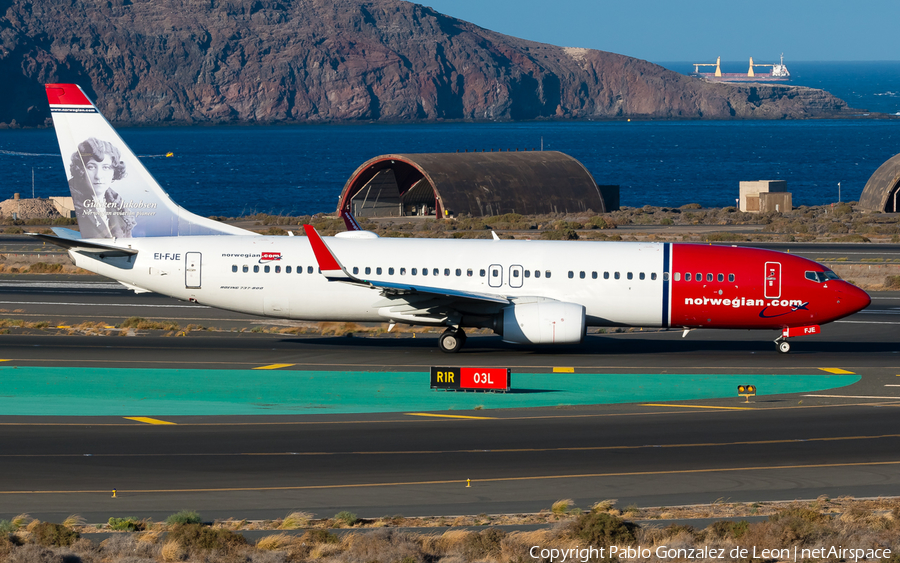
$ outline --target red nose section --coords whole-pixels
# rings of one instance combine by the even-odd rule
[[[838,314],[835,318],[840,318],[848,316],[866,308],[871,302],[870,296],[863,290],[847,282],[841,281],[839,287],[836,288],[838,300],[836,307]]]

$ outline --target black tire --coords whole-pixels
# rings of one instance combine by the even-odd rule
[[[446,331],[439,337],[439,348],[446,353],[456,353],[461,349],[465,342],[465,334],[455,331]]]
[[[791,347],[789,342],[785,341],[780,341],[782,342],[777,343],[777,349],[779,353],[785,354],[789,352]]]

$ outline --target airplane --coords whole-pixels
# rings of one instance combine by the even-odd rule
[[[46,91],[81,230],[55,229],[55,235],[33,235],[67,249],[75,265],[117,281],[136,292],[154,292],[183,300],[248,314],[305,321],[379,322],[446,327],[437,344],[443,352],[456,353],[466,344],[466,328],[490,328],[508,342],[532,345],[582,343],[588,327],[656,327],[684,329],[684,337],[693,329],[753,329],[782,331],[775,341],[778,352],[790,351],[789,337],[820,333],[820,326],[868,307],[871,297],[823,265],[801,257],[769,250],[684,243],[504,240],[415,239],[384,238],[360,229],[350,213],[342,213],[350,230],[323,238],[311,225],[304,225],[306,237],[265,236],[195,215],[174,203],[76,84],[46,84]]]

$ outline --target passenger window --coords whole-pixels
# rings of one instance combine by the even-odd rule
[[[359,273],[359,271],[358,267],[353,267],[352,269],[352,273],[355,275]]]
[[[639,272],[639,278],[640,280],[644,280],[645,278],[645,273],[641,272],[640,274]]]
[[[541,272],[539,270],[535,270],[534,275],[535,278],[540,278],[541,276]]]
[[[584,271],[580,271],[579,275],[580,279],[585,279],[586,277],[586,275]]]
[[[258,265],[254,265],[253,268],[253,272],[255,273],[259,273],[259,267]]]
[[[620,279],[620,274],[619,272],[615,272],[614,274],[614,278],[616,279]]]
[[[411,268],[411,275],[417,275],[417,268]]]
[[[239,270],[238,269],[237,265],[233,265],[232,268],[232,272],[235,273]]]
[[[592,279],[597,279],[598,277],[598,275],[596,271],[593,271],[592,274]]]
[[[603,274],[603,279],[609,279],[609,272],[607,271],[606,270]]]
[[[657,273],[653,272],[652,274],[651,272],[651,280],[655,281],[656,279],[657,281]],[[679,274],[676,273],[676,281],[678,281]]]
[[[462,275],[462,270],[458,268],[455,270],[455,274],[458,278],[459,277]]]
[[[703,276],[701,273],[697,273],[695,277],[695,281],[701,282],[703,280]]]
[[[669,274],[668,272],[664,272],[663,275],[663,280],[665,281],[669,281]]]
[[[713,274],[709,273],[707,275],[707,282],[712,282],[713,280]]]
[[[501,276],[499,270],[494,269],[492,272],[492,276],[496,278]]]
[[[685,281],[691,281],[692,277],[692,274],[688,272],[688,273],[685,274]],[[678,276],[676,273],[676,281],[678,281]]]
[[[568,274],[568,278],[573,279],[574,277],[574,273],[573,271],[569,271]]]
[[[401,267],[399,272],[401,276],[406,274],[406,269]]]
[[[312,266],[308,266],[307,269],[307,273],[310,274],[314,273],[314,270]]]
[[[423,268],[422,270],[422,274],[423,276],[427,276],[428,274],[428,270],[427,268]],[[415,274],[415,270],[413,273]]]
[[[518,278],[519,276],[519,271],[514,269],[512,273],[514,278]]]
[[[303,272],[303,267],[301,266],[297,266],[296,273],[298,274],[302,274]]]
[[[364,269],[366,275],[370,275],[371,273],[371,267],[365,267],[365,271]]]
[[[485,269],[481,269],[480,272],[480,277],[485,277],[486,275],[486,271]]]
[[[292,273],[292,267],[290,266],[286,266],[285,269],[285,273],[288,274]]]
[[[676,281],[680,281],[680,277],[681,277],[680,273],[676,272],[674,275],[674,280]],[[656,275],[654,272],[652,275],[652,279],[656,280]],[[689,277],[689,274],[686,274],[686,279],[688,275]],[[688,281],[687,278],[686,281]]]
[[[388,275],[394,275],[394,271],[395,271],[393,267],[389,267],[388,270]]]
[[[471,269],[467,269],[467,275],[468,277],[472,277],[473,275],[473,270]]]
[[[320,274],[322,273],[321,268],[317,268],[317,272]]]
[[[381,275],[382,273],[382,269],[381,267],[377,267],[376,270],[376,275]]]
[[[243,265],[242,268],[242,272],[244,273],[248,273],[249,269],[248,265]]]
[[[264,268],[264,273],[269,273],[270,271],[270,267],[269,265],[265,265]]]
[[[445,276],[450,276],[450,270],[449,268],[445,268],[444,273]]]
[[[633,274],[632,272],[628,272],[627,274],[627,278],[628,280],[632,280],[633,278]]]
[[[721,274],[721,273],[717,275],[717,281],[719,282],[723,282],[724,280],[724,274]]]
[[[281,266],[277,265],[275,267],[275,273],[281,273]]]
[[[433,273],[434,276],[438,276],[439,274],[440,273],[438,268],[434,268],[432,273]],[[447,275],[449,275],[449,271],[447,271]]]
[[[524,278],[529,278],[530,276],[530,270],[524,270]]]
[[[546,270],[544,274],[546,279],[551,277],[551,271],[547,270]]]
[[[735,280],[735,275],[733,274],[729,274],[728,279],[729,282],[734,282]]]

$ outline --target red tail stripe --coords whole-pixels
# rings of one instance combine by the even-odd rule
[[[92,104],[77,85],[73,84],[46,84],[45,87],[48,99],[50,105],[78,105],[91,106]]]

